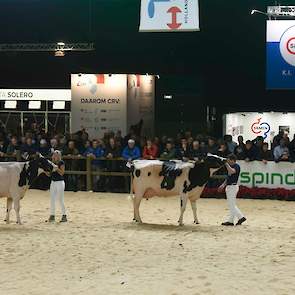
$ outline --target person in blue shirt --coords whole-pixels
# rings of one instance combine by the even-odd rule
[[[129,139],[128,142],[127,146],[123,149],[122,156],[125,160],[130,162],[130,161],[138,159],[141,157],[141,153],[139,148],[136,146],[135,145],[135,141],[133,139]]]
[[[236,225],[240,225],[246,221],[246,219],[242,212],[239,209],[236,204],[236,197],[239,190],[238,180],[239,180],[240,171],[240,167],[238,163],[236,163],[237,159],[236,155],[232,154],[230,154],[227,159],[225,166],[227,170],[228,175],[226,179],[218,189],[218,191],[222,191],[225,187],[226,196],[230,212],[229,218],[228,221],[222,223],[222,225],[227,226],[233,226],[235,217],[239,218],[236,224]]]
[[[92,142],[92,146],[87,147],[86,151],[84,152],[84,156],[90,157],[92,158],[91,167],[92,165],[92,170],[98,172],[102,170],[103,168],[103,161],[102,161],[98,159],[104,157],[105,152],[102,146],[101,146],[97,140],[93,140]],[[98,175],[94,175],[92,180],[93,184],[93,190],[95,191],[99,191],[101,186],[102,186],[101,180],[103,180],[103,178]]]

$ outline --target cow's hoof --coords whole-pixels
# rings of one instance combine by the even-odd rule
[[[178,221],[179,226],[183,226],[185,224],[182,222]]]
[[[140,220],[138,220],[134,218],[133,221],[134,222],[139,224],[143,222]]]
[[[198,221],[194,221],[194,224],[199,224],[199,222]]]
[[[21,225],[22,225],[22,223],[17,221],[16,224]]]

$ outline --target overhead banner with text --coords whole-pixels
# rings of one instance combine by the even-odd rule
[[[199,31],[199,9],[198,0],[141,0],[141,11],[140,26],[139,31],[148,32],[157,32],[164,31],[168,32],[175,31]]]
[[[295,20],[275,20],[273,21],[267,21],[267,78],[266,85],[267,89],[295,89]]]

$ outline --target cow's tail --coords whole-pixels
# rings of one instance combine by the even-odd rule
[[[131,176],[130,189],[130,193],[127,198],[129,201],[133,201],[134,197],[133,181],[133,176]]]

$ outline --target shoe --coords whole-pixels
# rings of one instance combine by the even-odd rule
[[[62,215],[62,217],[60,221],[61,222],[67,222],[67,216],[66,215]]]
[[[231,222],[224,222],[220,225],[227,226],[233,226],[235,225]]]
[[[243,218],[239,219],[237,223],[236,224],[236,225],[240,225],[246,221],[247,219],[245,217],[241,217]]]
[[[48,222],[54,222],[55,220],[55,215],[50,215],[49,220],[48,218]]]

